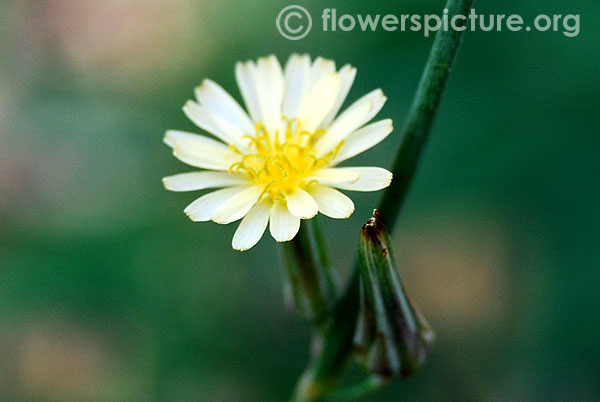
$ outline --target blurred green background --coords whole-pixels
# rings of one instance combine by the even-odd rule
[[[387,141],[352,162],[390,167],[401,126],[433,39],[414,32],[322,32],[319,26],[322,8],[337,8],[338,14],[441,13],[443,1],[302,1],[313,16],[313,32],[300,42],[280,37],[273,21],[286,2],[162,0],[34,0],[0,2],[0,401],[285,401],[306,361],[310,327],[284,308],[275,242],[268,235],[251,251],[239,254],[229,246],[236,225],[194,224],[181,212],[198,194],[166,192],[160,178],[187,170],[161,141],[165,129],[195,130],[180,109],[204,77],[211,77],[239,98],[233,72],[236,61],[275,53],[283,62],[293,52],[306,52],[356,66],[359,72],[349,100],[380,86],[390,99],[379,116],[394,118],[396,130]],[[500,3],[477,1],[477,13],[521,14],[527,20],[538,14],[581,14],[581,35],[571,39],[558,32],[467,32],[431,137],[394,238],[401,272],[409,293],[436,330],[437,340],[428,364],[418,375],[366,396],[362,401],[600,401],[600,126],[600,5],[597,0],[566,2],[557,0],[525,2],[513,0]],[[352,194],[358,208],[350,220],[323,222],[343,280],[354,257],[359,229],[381,194]]]

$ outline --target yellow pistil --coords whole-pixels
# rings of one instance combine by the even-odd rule
[[[257,184],[266,186],[260,198],[270,197],[274,200],[285,202],[285,193],[289,194],[297,188],[306,189],[317,181],[313,179],[309,179],[315,171],[329,166],[343,144],[343,140],[334,149],[321,157],[317,157],[314,146],[318,139],[324,135],[325,130],[318,129],[314,133],[302,130],[300,123],[295,119],[291,120],[284,118],[287,122],[284,133],[269,134],[261,122],[256,125],[256,134],[242,136],[249,141],[247,152],[242,152],[232,145],[231,149],[242,156],[241,161],[232,165],[228,170],[238,173],[245,173]]]

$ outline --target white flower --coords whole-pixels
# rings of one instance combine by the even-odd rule
[[[372,147],[384,139],[392,130],[392,121],[388,119],[366,125],[379,111],[387,100],[379,88],[365,95],[336,116],[352,85],[356,72],[354,67],[347,65],[336,72],[335,62],[318,57],[311,64],[310,56],[293,54],[289,59],[283,71],[275,55],[236,64],[236,78],[248,113],[222,87],[207,78],[195,91],[197,101],[188,101],[183,109],[189,119],[217,139],[180,131],[167,131],[164,140],[179,160],[202,170],[165,177],[163,181],[166,188],[173,191],[191,191],[212,188],[223,188],[202,196],[188,206],[184,212],[194,221],[213,221],[224,225],[242,218],[231,243],[234,249],[247,250],[258,242],[269,224],[271,236],[279,242],[291,241],[299,230],[300,220],[313,218],[318,212],[333,218],[347,218],[355,211],[352,200],[336,189],[356,191],[376,191],[388,186],[392,178],[390,171],[377,167],[334,167],[340,163]]]

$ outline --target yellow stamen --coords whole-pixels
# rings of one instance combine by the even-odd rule
[[[301,124],[297,119],[289,119],[283,116],[286,126],[281,133],[284,138],[280,138],[279,132],[269,133],[261,122],[256,124],[254,134],[246,134],[242,138],[248,140],[248,151],[242,153],[238,148],[232,147],[233,151],[243,156],[240,162],[235,163],[230,166],[229,171],[247,174],[257,185],[264,185],[264,189],[260,196],[259,200],[269,197],[274,201],[285,203],[285,193],[292,191],[296,188],[306,188],[319,181],[313,180],[306,180],[317,170],[329,166],[339,151],[344,142],[341,142],[332,150],[323,156],[317,158],[314,144],[325,134],[325,130],[319,129],[313,133],[302,129]]]

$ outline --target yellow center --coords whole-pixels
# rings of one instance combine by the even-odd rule
[[[274,200],[285,202],[285,193],[289,194],[297,188],[306,189],[317,180],[309,179],[314,172],[330,165],[343,143],[343,140],[332,151],[318,158],[314,147],[317,140],[323,136],[326,130],[316,130],[315,133],[302,130],[299,123],[296,119],[290,120],[286,119],[287,123],[284,134],[277,133],[270,135],[260,121],[256,126],[256,133],[252,135],[246,135],[242,138],[249,139],[248,152],[240,152],[235,146],[231,147],[233,151],[243,156],[240,162],[233,164],[230,168],[230,172],[245,173],[257,184],[266,186],[260,198],[270,197]]]

